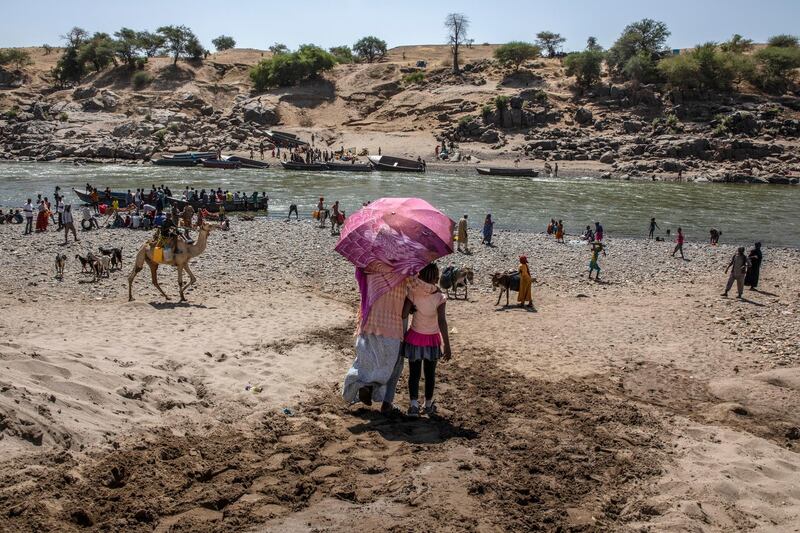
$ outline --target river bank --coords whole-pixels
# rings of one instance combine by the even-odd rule
[[[143,271],[134,284],[135,303],[127,303],[126,278],[135,250],[148,234],[129,230],[80,232],[81,243],[65,245],[55,231],[23,238],[20,226],[0,226],[0,347],[3,468],[0,477],[0,498],[10,530],[43,529],[75,530],[87,524],[136,531],[188,528],[196,530],[335,530],[360,525],[436,527],[518,530],[541,524],[608,529],[791,526],[800,510],[791,479],[799,465],[795,433],[800,396],[798,340],[798,250],[766,248],[760,292],[748,292],[746,301],[719,298],[733,246],[686,245],[687,261],[669,258],[672,243],[609,237],[608,256],[601,258],[603,284],[586,280],[587,245],[557,244],[542,234],[497,231],[493,248],[481,246],[473,232],[472,255],[456,254],[441,262],[472,266],[476,277],[467,299],[447,303],[455,360],[439,367],[440,420],[387,421],[367,410],[339,404],[337,387],[353,355],[351,335],[358,297],[351,266],[332,251],[336,238],[309,222],[234,219],[230,232],[212,232],[206,252],[192,263],[198,282],[186,304],[164,303]],[[498,307],[489,280],[491,272],[514,268],[522,252],[532,260],[536,312]],[[73,257],[102,245],[123,246],[124,268],[93,284]],[[174,270],[162,267],[159,280],[169,295],[178,295]],[[69,256],[64,280],[53,279],[53,257],[58,251]],[[397,401],[402,407],[407,397],[402,380]]]

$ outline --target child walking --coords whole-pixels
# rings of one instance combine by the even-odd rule
[[[592,245],[592,252],[590,261],[589,266],[589,279],[592,279],[592,273],[596,271],[595,281],[599,281],[599,277],[601,269],[599,265],[599,255],[602,251],[603,256],[607,256],[603,244],[599,242],[593,242]]]
[[[409,361],[409,377],[408,381],[410,404],[407,414],[411,417],[419,417],[421,412],[419,401],[419,381],[424,370],[425,379],[425,394],[424,413],[430,416],[436,414],[436,406],[433,400],[436,364],[439,359],[450,360],[451,352],[445,310],[447,297],[438,289],[432,293],[426,284],[412,284],[403,308],[403,319],[407,318],[409,314],[413,314],[411,325],[405,336],[403,354]],[[419,279],[427,284],[435,286],[439,276],[438,267],[432,262],[419,273]],[[445,348],[442,352],[442,342]]]

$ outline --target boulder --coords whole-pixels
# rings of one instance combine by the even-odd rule
[[[76,88],[73,92],[73,98],[77,100],[82,100],[96,96],[98,92],[96,88],[92,86],[86,87],[80,87]]]
[[[279,119],[275,107],[262,105],[262,103],[256,100],[251,100],[242,106],[243,117],[245,122],[253,122],[262,125],[274,125],[278,123]]]
[[[499,138],[499,133],[495,130],[489,129],[484,132],[480,137],[480,141],[484,143],[491,144],[498,142]]]
[[[574,116],[575,122],[581,125],[590,125],[593,121],[593,115],[591,111],[587,108],[581,107],[576,112]]]
[[[10,71],[0,67],[0,87],[5,88],[13,89],[21,87],[27,79],[27,77],[23,71],[17,70]]]
[[[643,123],[638,121],[627,120],[622,123],[623,131],[627,134],[638,133],[643,129],[644,125]]]
[[[534,140],[527,145],[530,150],[540,149],[544,151],[550,151],[558,149],[558,144],[556,140]]]
[[[606,164],[610,164],[614,162],[615,158],[615,154],[609,151],[602,154],[599,159],[600,162]]]
[[[514,96],[509,99],[509,104],[512,109],[522,109],[523,105],[523,98],[522,98],[518,96]]]

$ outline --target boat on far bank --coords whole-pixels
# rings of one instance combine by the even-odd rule
[[[358,163],[336,162],[329,162],[325,164],[327,170],[332,171],[357,172],[370,172],[374,170],[371,164]]]
[[[263,169],[269,168],[269,163],[262,161],[247,158],[238,156],[230,156],[225,160],[233,162],[238,162],[242,168]]]
[[[529,168],[503,167],[476,167],[477,173],[481,175],[500,176],[525,177],[538,177],[538,171]]]
[[[405,172],[425,172],[426,168],[424,162],[408,159],[382,155],[380,156],[368,156],[370,163],[378,170]]]
[[[327,170],[326,164],[322,163],[310,163],[290,161],[281,161],[282,167],[287,170],[308,171],[323,171]]]
[[[237,169],[241,167],[241,163],[235,161],[231,161],[227,159],[202,159],[202,166],[206,168],[225,169]]]
[[[172,156],[168,157],[165,157],[158,159],[152,161],[154,165],[163,166],[186,167],[192,167],[196,166],[200,163],[200,159],[191,158],[187,157],[177,157]]]

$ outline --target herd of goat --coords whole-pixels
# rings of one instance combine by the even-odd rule
[[[97,281],[103,277],[108,277],[112,270],[122,268],[122,247],[99,247],[100,256],[88,251],[85,257],[77,253],[75,257],[81,264],[82,268],[81,273],[89,273],[93,275],[93,281]],[[56,277],[62,280],[67,260],[67,255],[60,253],[56,255],[55,264]]]

